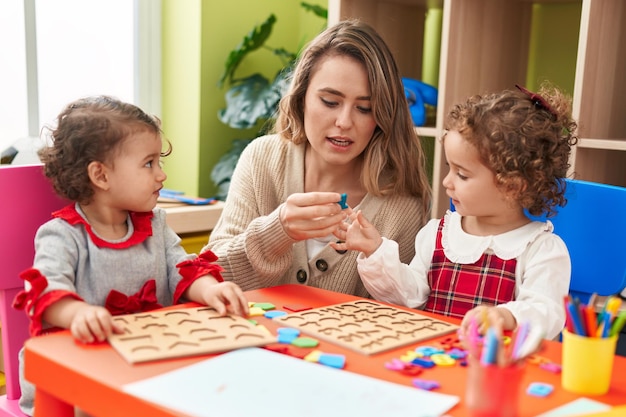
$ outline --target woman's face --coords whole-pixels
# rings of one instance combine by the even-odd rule
[[[313,71],[305,97],[304,114],[304,130],[313,152],[313,156],[330,165],[346,165],[354,161],[365,149],[373,135],[376,125],[371,106],[371,94],[368,77],[362,63],[348,56],[336,55],[322,58]]]

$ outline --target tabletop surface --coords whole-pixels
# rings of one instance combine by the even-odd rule
[[[205,360],[215,355],[205,355],[137,364],[130,364],[107,343],[96,345],[83,345],[75,342],[67,330],[58,333],[32,338],[26,342],[26,377],[38,386],[37,401],[49,405],[45,416],[64,415],[64,406],[54,403],[60,401],[75,404],[96,416],[119,415],[121,409],[137,417],[180,416],[160,406],[137,399],[122,390],[122,386]],[[447,335],[380,353],[366,356],[323,340],[315,349],[328,353],[342,354],[346,356],[346,365],[344,371],[357,373],[412,387],[412,377],[384,368],[386,363],[421,345],[436,346],[445,339],[450,339]],[[298,304],[313,308],[353,301],[361,298],[299,285],[285,285],[245,292],[249,301],[273,303],[279,311],[286,304]],[[579,395],[564,391],[560,385],[560,375],[540,368],[537,364],[529,363],[522,382],[524,387],[533,382],[541,382],[553,385],[555,389],[549,396],[540,398],[527,395],[520,400],[520,417],[531,417],[577,399]],[[437,366],[426,370],[419,376],[440,382],[437,392],[459,396],[461,401],[449,411],[448,415],[454,417],[464,417],[468,415],[463,402],[465,388],[466,368],[459,365],[449,367]],[[611,405],[620,405],[626,403],[626,358],[616,355],[610,391],[605,395],[588,398]],[[546,342],[536,357],[560,364],[561,348],[560,342]],[[254,318],[274,333],[280,325],[265,317]],[[444,318],[455,324],[459,320]],[[52,411],[57,405],[60,412]]]

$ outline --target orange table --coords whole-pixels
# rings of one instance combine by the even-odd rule
[[[36,416],[73,416],[73,404],[96,416],[131,415],[135,417],[155,417],[181,415],[132,396],[121,389],[123,385],[157,375],[207,359],[210,355],[130,365],[109,344],[91,345],[76,344],[68,331],[29,339],[26,343],[26,377],[37,385],[36,404]],[[298,285],[286,285],[246,292],[249,301],[273,303],[278,310],[287,304],[302,304],[314,308],[360,299],[356,297]],[[358,373],[409,386],[413,378],[384,368],[384,363],[403,354],[419,344],[411,345],[371,356],[364,356],[321,340],[317,349],[329,353],[345,354],[347,358],[345,371]],[[524,387],[534,381],[552,384],[556,389],[549,397],[541,398],[524,395],[520,402],[520,417],[532,417],[580,397],[560,389],[560,375],[542,369],[529,363],[523,382]],[[437,367],[425,370],[419,377],[436,380],[441,384],[440,392],[459,396],[462,400],[448,414],[453,417],[468,416],[463,401],[465,386],[466,368],[459,366],[448,367]],[[626,403],[626,357],[616,356],[610,391],[606,395],[592,398],[607,404],[618,405]],[[561,355],[560,342],[547,342],[544,350],[539,355],[558,363]],[[274,331],[278,326],[269,319],[260,316],[259,323]],[[440,339],[431,339],[418,345],[434,345]]]

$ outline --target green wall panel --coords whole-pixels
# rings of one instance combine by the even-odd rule
[[[225,89],[219,88],[217,84],[224,68],[224,63],[229,53],[254,26],[264,21],[273,13],[278,17],[267,45],[284,48],[295,52],[324,28],[324,20],[304,10],[298,0],[232,0],[221,2],[210,0],[163,0],[163,126],[165,134],[173,142],[174,152],[166,161],[167,187],[182,190],[189,194],[207,197],[214,195],[215,188],[210,178],[211,169],[223,153],[228,150],[233,139],[252,137],[256,130],[241,131],[222,124],[217,117],[218,110],[223,108]],[[266,50],[258,50],[247,57],[237,72],[237,76],[244,76],[259,72],[269,79],[273,79],[275,73],[281,66],[281,61]],[[326,1],[309,1],[326,7]]]

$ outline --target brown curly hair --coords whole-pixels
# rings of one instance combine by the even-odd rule
[[[564,179],[570,166],[569,159],[571,149],[577,142],[576,130],[578,124],[571,118],[571,99],[556,87],[544,83],[537,94],[515,90],[507,90],[493,94],[472,96],[465,101],[452,107],[445,119],[445,129],[457,131],[476,148],[483,163],[494,172],[497,186],[533,215],[537,216],[545,213],[549,217],[555,214],[554,207],[566,205]]]
[[[323,58],[330,56],[349,56],[362,64],[368,75],[372,110],[377,126],[371,139],[362,156],[364,160],[361,181],[367,192],[377,196],[392,194],[408,195],[420,197],[425,211],[430,210],[431,189],[425,169],[425,157],[420,140],[414,128],[399,71],[391,51],[377,32],[369,25],[356,19],[348,19],[331,26],[311,41],[299,57],[293,73],[289,90],[280,102],[274,132],[297,144],[307,142],[304,129],[304,100],[311,79]]]
[[[79,99],[67,105],[57,118],[57,127],[47,126],[43,129],[48,131],[52,144],[38,151],[40,159],[44,164],[44,174],[50,179],[57,194],[67,199],[83,204],[89,203],[94,193],[87,169],[92,161],[109,162],[114,151],[118,150],[123,141],[132,134],[146,130],[161,135],[160,120],[155,116],[148,115],[138,107],[109,96],[96,96]],[[168,147],[161,153],[162,157],[169,155],[172,149],[171,144],[166,140]]]

